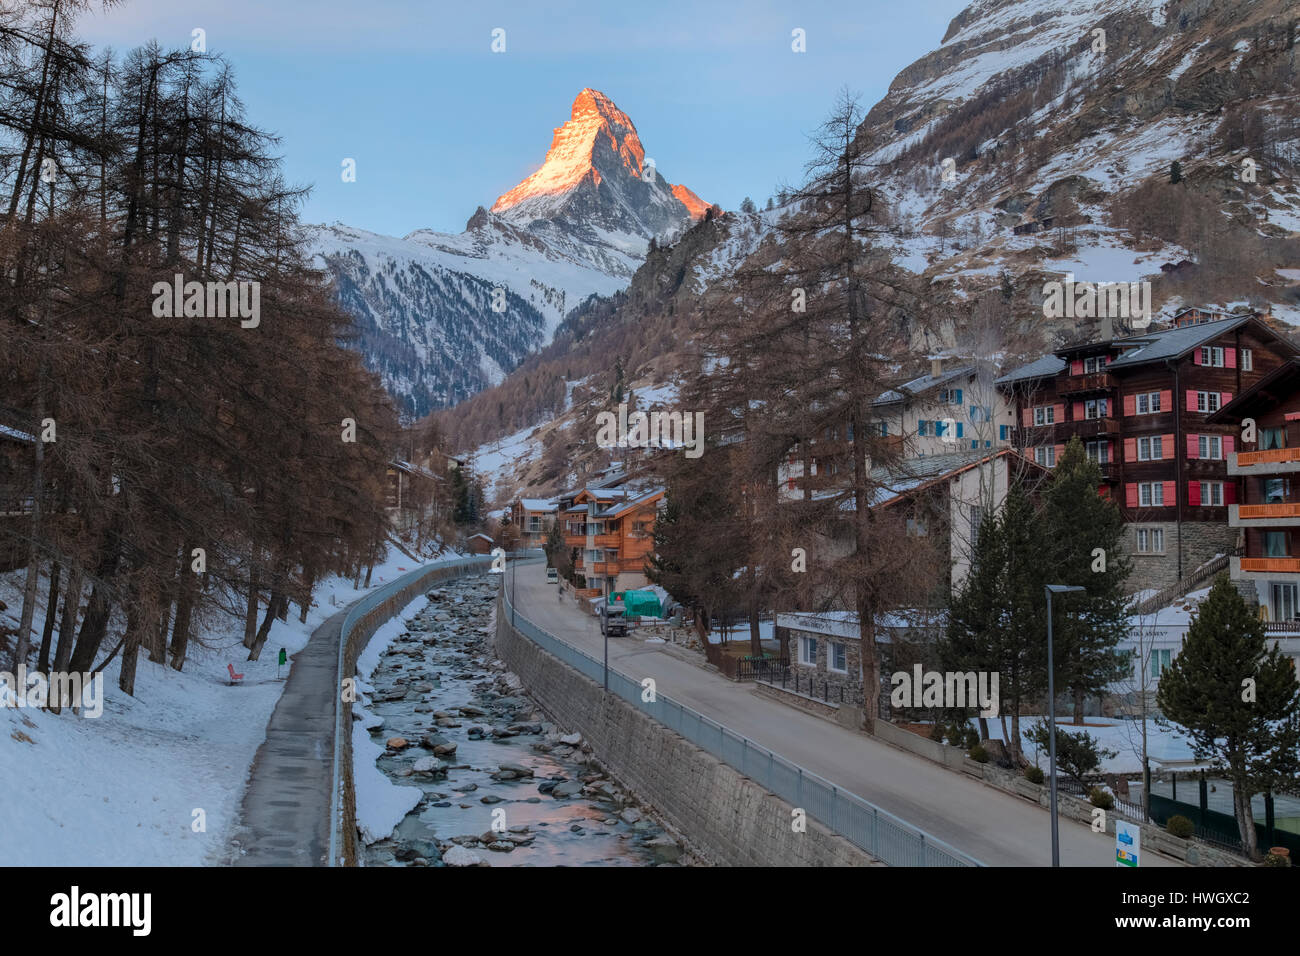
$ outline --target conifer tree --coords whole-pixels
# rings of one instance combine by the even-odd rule
[[[1182,650],[1161,677],[1156,701],[1165,718],[1189,736],[1197,760],[1209,761],[1232,782],[1234,810],[1243,846],[1250,857],[1258,857],[1257,838],[1250,802],[1252,795],[1294,786],[1295,751],[1300,742],[1297,730],[1300,694],[1293,663],[1274,646],[1268,648],[1263,624],[1250,610],[1225,573],[1217,577],[1190,626]]]

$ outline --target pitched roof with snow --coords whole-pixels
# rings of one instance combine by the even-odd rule
[[[1066,362],[1062,359],[1055,355],[1045,355],[996,379],[994,385],[1008,385],[1023,381],[1054,377],[1066,368]]]
[[[1115,340],[1114,345],[1128,349],[1109,364],[1108,370],[1135,366],[1149,362],[1178,357],[1207,341],[1250,321],[1251,316],[1245,315],[1239,317],[1184,326],[1163,331]]]
[[[519,500],[522,508],[529,511],[546,512],[553,512],[557,510],[557,502],[553,500],[533,498],[521,498]]]
[[[921,394],[937,386],[974,373],[976,370],[974,365],[965,365],[943,372],[937,376],[927,374],[883,393],[872,401],[872,405],[883,405],[896,403]]]

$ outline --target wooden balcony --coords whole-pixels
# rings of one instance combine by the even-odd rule
[[[615,559],[597,562],[593,562],[585,569],[587,574],[598,575],[614,575],[618,574],[620,570],[619,561]]]
[[[1281,558],[1243,557],[1240,560],[1241,571],[1246,572],[1291,573],[1300,573],[1300,558],[1289,557]]]
[[[604,533],[593,536],[593,547],[600,548],[610,548],[617,549],[621,544],[621,535],[618,533]]]
[[[1293,447],[1263,450],[1250,452],[1237,452],[1237,466],[1241,467],[1259,464],[1294,462],[1300,462],[1300,446]]]
[[[1110,417],[1086,419],[1068,423],[1069,428],[1082,439],[1086,439],[1101,436],[1118,434],[1119,430],[1117,419]]]
[[[1276,503],[1270,504],[1238,505],[1238,515],[1240,519],[1293,518],[1300,518],[1300,503]]]
[[[1075,376],[1069,376],[1057,379],[1057,390],[1059,395],[1078,394],[1089,392],[1103,392],[1113,390],[1117,384],[1115,378],[1109,373],[1101,372]]]

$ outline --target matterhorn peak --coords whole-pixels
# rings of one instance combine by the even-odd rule
[[[491,212],[520,226],[560,220],[577,227],[588,226],[630,234],[642,242],[702,217],[709,205],[684,186],[674,186],[663,179],[653,160],[648,160],[634,123],[605,93],[591,88],[583,88],[574,99],[567,122],[554,130],[552,142],[541,167],[494,202]]]

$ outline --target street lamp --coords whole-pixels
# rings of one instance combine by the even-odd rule
[[[1050,806],[1051,823],[1052,867],[1059,867],[1058,793],[1057,789],[1054,672],[1052,630],[1052,595],[1086,591],[1085,587],[1068,585],[1050,584],[1045,586],[1047,606],[1047,666],[1048,688],[1049,732]]]

